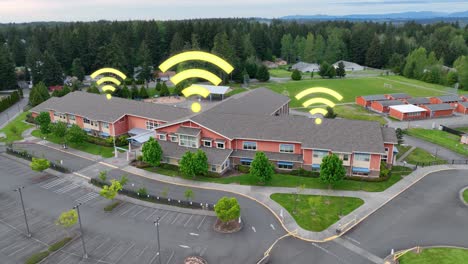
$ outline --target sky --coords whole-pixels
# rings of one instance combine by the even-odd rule
[[[167,20],[197,18],[242,17],[259,17],[272,18],[290,15],[311,15],[318,14],[335,15],[395,13],[413,11],[458,12],[468,10],[468,0],[126,0],[0,0],[0,23],[42,21],[93,21],[102,19],[111,20],[145,20],[149,19],[162,20]]]

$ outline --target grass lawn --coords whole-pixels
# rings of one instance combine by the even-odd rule
[[[1,132],[5,133],[6,137],[7,138],[0,138],[0,142],[10,142],[24,139],[21,135],[23,132],[29,128],[33,127],[33,125],[23,122],[26,118],[26,116],[28,112],[23,112],[14,119],[7,125],[2,129],[0,129],[0,133]],[[17,130],[17,133],[12,133],[11,128],[15,126]]]
[[[96,155],[100,155],[105,158],[108,158],[113,157],[113,151],[114,151],[113,147],[109,147],[101,146],[87,142],[85,142],[81,144],[69,143],[67,145],[68,147]],[[62,139],[55,136],[51,134],[50,134],[46,136],[46,140],[58,144],[62,144]],[[33,136],[41,138],[44,138],[44,135],[40,134],[40,130],[34,130],[32,133]]]
[[[468,189],[466,189],[463,193],[463,197],[464,201],[468,203]]]
[[[277,68],[275,69],[269,69],[270,76],[273,77],[277,77],[284,78],[291,77],[292,72],[286,70],[286,69]]]
[[[222,177],[218,178],[210,177],[205,177],[199,176],[194,179],[192,178],[186,178],[192,180],[225,184],[235,184],[257,186],[288,187],[294,188],[303,184],[306,188],[319,189],[328,189],[327,185],[321,182],[319,178],[305,177],[296,176],[285,174],[274,174],[271,181],[268,183],[263,185],[258,183],[257,179],[248,174],[243,174],[238,176]],[[408,175],[411,171],[404,167],[394,166],[392,170],[392,175],[389,180],[381,182],[370,182],[350,180],[344,180],[333,188],[339,190],[361,190],[371,192],[380,192],[385,190],[400,180],[404,175]],[[168,176],[185,178],[177,171],[170,169],[159,168],[145,168],[145,170]]]
[[[247,91],[247,89],[246,88],[238,87],[234,88],[233,86],[230,91],[225,94],[225,97],[227,97],[237,94]]]
[[[407,131],[409,135],[428,141],[441,146],[468,157],[468,146],[464,145],[460,143],[460,137],[441,130],[433,130],[418,128],[412,128]]]
[[[402,256],[399,260],[401,264],[463,264],[468,264],[468,250],[451,248],[432,248],[430,249],[423,249],[420,254],[410,252]]]
[[[405,159],[406,161],[411,164],[425,163],[432,162],[436,162],[439,164],[443,164],[448,162],[444,160],[439,158],[435,158],[432,154],[422,149],[419,148],[415,148]]]
[[[356,96],[363,95],[367,95],[404,92],[414,96],[431,96],[442,95],[447,90],[442,86],[440,86],[417,81],[418,85],[426,87],[431,89],[425,89],[406,84],[391,82],[393,86],[392,88],[384,87],[384,84],[394,79],[400,81],[407,82],[411,84],[415,84],[415,81],[407,79],[403,77],[395,76],[399,79],[394,78],[394,76],[388,77],[373,77],[334,79],[308,79],[300,81],[291,81],[280,83],[269,82],[262,85],[269,88],[274,91],[281,93],[285,90],[289,91],[291,99],[290,107],[302,107],[301,103],[305,100],[298,101],[293,97],[304,89],[315,87],[327,87],[339,93],[345,98],[340,102],[354,102]],[[336,99],[326,96],[325,97],[336,102]]]
[[[383,117],[379,115],[369,111],[362,107],[352,104],[354,105],[339,105],[334,107],[334,110],[336,114],[340,117],[347,119],[359,120],[372,121],[376,121],[381,123],[382,124],[386,124],[387,122]]]
[[[396,146],[399,152],[397,153],[396,158],[397,160],[402,156],[408,151],[409,151],[409,148],[410,150],[412,146],[407,146],[399,145],[397,146]]]
[[[319,232],[324,230],[336,222],[340,219],[339,215],[345,216],[364,204],[363,200],[359,198],[349,197],[323,196],[284,194],[275,193],[270,196],[270,198],[282,206],[291,214],[298,224],[298,225],[307,230]],[[299,201],[295,200],[298,198]]]

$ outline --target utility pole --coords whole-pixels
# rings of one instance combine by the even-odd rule
[[[88,258],[88,256],[85,245],[84,238],[84,234],[83,232],[81,220],[79,208],[81,205],[81,203],[78,203],[77,205],[72,208],[77,210],[77,211],[79,223],[80,230],[81,236],[82,245],[84,253],[83,258],[86,259]]]
[[[157,255],[158,259],[158,263],[161,264],[161,260],[160,245],[159,229],[159,225],[160,217],[158,216],[154,222],[155,226],[156,226],[157,234],[157,238],[158,250]]]
[[[30,238],[32,236],[30,232],[28,223],[27,218],[26,212],[25,210],[24,203],[22,195],[22,189],[24,189],[24,186],[21,186],[14,190],[15,191],[19,192],[22,208],[24,215],[25,222],[27,230],[27,237]]]

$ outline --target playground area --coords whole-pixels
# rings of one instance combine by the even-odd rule
[[[166,97],[162,97],[145,99],[144,102],[156,103],[161,104],[178,104],[183,102],[186,101],[186,98],[181,96],[164,96]]]

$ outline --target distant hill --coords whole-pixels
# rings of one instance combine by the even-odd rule
[[[338,16],[332,16],[317,14],[319,15],[294,15],[281,17],[280,19],[287,20],[348,20],[353,21],[357,20],[384,21],[398,21],[421,20],[426,20],[424,21],[433,20],[445,20],[452,21],[461,18],[464,20],[468,20],[468,11],[453,13],[434,12],[424,11],[419,12],[407,12],[399,13],[377,14],[357,14]]]

